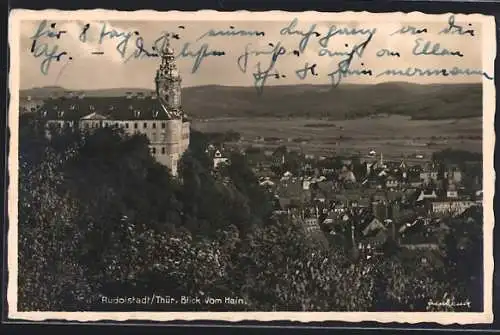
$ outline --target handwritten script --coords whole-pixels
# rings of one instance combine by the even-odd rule
[[[440,301],[433,301],[432,299],[428,301],[427,306],[428,309],[435,308],[463,308],[470,309],[471,307],[471,302],[468,300],[458,302],[453,299],[447,298]]]
[[[355,26],[339,23],[326,25],[308,21],[303,23],[297,18],[274,24],[274,28],[238,27],[236,23],[220,30],[209,26],[191,32],[188,22],[168,31],[161,31],[154,37],[145,38],[138,30],[117,29],[105,23],[84,23],[76,33],[66,31],[55,22],[43,21],[38,24],[30,39],[30,55],[40,61],[40,73],[46,76],[56,62],[67,64],[81,57],[96,57],[109,56],[129,66],[136,66],[137,62],[161,57],[162,53],[174,46],[176,59],[188,62],[192,75],[212,63],[208,60],[213,59],[223,63],[227,71],[238,71],[249,76],[259,94],[263,93],[267,83],[288,83],[326,81],[334,88],[348,78],[353,78],[360,83],[373,81],[381,77],[402,77],[402,81],[421,77],[440,77],[452,81],[457,77],[473,77],[493,80],[493,76],[482,69],[480,64],[474,68],[474,54],[481,51],[469,46],[481,46],[476,29],[472,23],[460,20],[452,14],[446,22],[427,24],[400,24],[398,28],[388,31],[385,26],[362,23]],[[75,50],[67,49],[66,38],[86,46]],[[90,54],[82,55],[82,50]]]

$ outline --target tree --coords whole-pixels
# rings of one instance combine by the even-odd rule
[[[307,241],[303,228],[297,222],[279,221],[263,227],[254,227],[251,233],[243,240],[239,250],[237,265],[232,275],[249,305],[249,310],[278,310],[303,311],[326,310],[363,310],[371,304],[371,280],[363,279],[364,264],[351,264],[339,253],[333,253],[312,247]]]
[[[244,156],[232,153],[230,165],[223,168],[220,177],[214,177],[205,150],[206,141],[202,134],[196,134],[181,162],[182,184],[173,178],[165,167],[157,163],[150,154],[147,139],[141,136],[129,137],[117,130],[104,129],[89,133],[65,131],[46,139],[43,126],[36,128],[31,120],[23,119],[20,134],[19,251],[19,296],[20,310],[44,310],[123,309],[127,306],[102,304],[98,297],[120,295],[150,296],[151,292],[174,296],[242,296],[249,305],[219,306],[201,305],[128,305],[131,310],[151,308],[169,310],[228,308],[236,310],[354,311],[387,310],[422,311],[439,308],[428,304],[430,300],[455,299],[459,301],[471,296],[476,310],[482,301],[477,293],[482,274],[479,260],[482,256],[482,214],[471,210],[451,223],[452,231],[442,245],[447,252],[445,256],[409,254],[388,244],[386,256],[368,258],[361,254],[350,257],[349,250],[356,250],[356,238],[344,248],[322,249],[310,243],[302,223],[293,216],[271,217],[271,201],[260,187]],[[351,214],[350,229],[345,230],[346,240],[352,240],[351,228],[360,219]]]
[[[47,140],[39,129],[23,127],[21,131],[24,140],[20,141],[19,208],[18,225],[19,261],[19,310],[27,311],[44,310],[80,310],[89,304],[89,300],[96,288],[87,278],[85,265],[75,261],[79,245],[83,238],[81,231],[73,224],[80,211],[80,203],[61,187],[64,181],[62,168],[71,155],[64,155],[47,146]],[[67,148],[64,152],[71,153],[73,149]]]

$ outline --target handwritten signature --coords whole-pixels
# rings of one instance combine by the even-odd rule
[[[432,299],[428,301],[427,306],[428,308],[433,307],[464,307],[471,308],[471,301],[467,300],[463,302],[456,302],[452,299],[449,299],[449,298],[442,301],[436,302],[432,300]]]

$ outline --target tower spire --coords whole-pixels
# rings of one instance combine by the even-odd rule
[[[181,79],[176,65],[174,52],[170,45],[170,40],[167,34],[165,43],[159,52],[161,56],[161,62],[156,74],[155,83],[156,81],[156,88],[159,104],[160,102],[162,108],[170,118],[181,118],[183,114],[181,110]]]

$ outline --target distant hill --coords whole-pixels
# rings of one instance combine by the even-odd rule
[[[52,96],[57,97],[61,96],[70,91],[62,87],[56,86],[47,86],[49,87],[44,87],[28,89],[20,91],[20,98],[25,98],[29,96],[33,98],[38,98],[47,99]],[[80,91],[72,91],[78,93],[83,92],[85,96],[92,97],[110,97],[125,96],[127,92],[151,94],[153,91],[149,89],[125,88],[119,88],[115,89],[90,90]]]
[[[353,85],[345,84],[333,89],[328,86],[313,85],[271,86],[265,88],[263,95],[258,96],[254,87],[202,86],[183,88],[183,105],[188,114],[196,118],[243,117],[259,116],[280,117],[302,117],[340,119],[349,119],[378,114],[397,114],[410,116],[415,119],[436,119],[478,117],[482,116],[482,84],[469,84],[421,85],[405,83],[386,83],[375,85]],[[53,95],[62,95],[66,90],[60,87],[44,87],[20,91],[21,99],[30,96],[36,99],[45,99]],[[112,89],[85,91],[85,96],[102,97],[126,96],[126,92],[152,94],[151,89]]]

